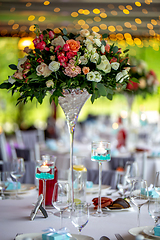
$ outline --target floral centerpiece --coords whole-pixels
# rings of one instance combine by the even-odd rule
[[[135,66],[129,69],[131,70],[129,72],[132,79],[135,78],[139,80],[139,84],[138,82],[133,82],[131,79],[127,85],[126,90],[130,90],[128,91],[125,92],[129,94],[131,93],[136,95],[140,95],[144,98],[145,98],[147,94],[153,94],[157,92],[157,88],[159,84],[157,77],[154,71],[152,70],[147,71],[147,65],[145,61],[136,59],[137,58],[132,57],[130,60],[130,64]]]
[[[15,92],[19,92],[20,96],[17,100],[17,104],[21,102],[26,102],[35,98],[36,98],[41,105],[47,93],[51,94],[50,99],[50,103],[53,99],[57,106],[59,96],[63,96],[63,89],[77,89],[75,88],[85,89],[92,95],[91,99],[92,103],[101,96],[105,96],[111,100],[114,94],[117,89],[125,89],[129,81],[128,66],[129,68],[127,50],[123,52],[115,45],[109,45],[105,39],[107,38],[107,34],[101,35],[95,32],[91,32],[88,30],[80,30],[78,34],[67,33],[66,29],[60,30],[60,33],[56,33],[49,28],[41,32],[37,25],[35,26],[36,37],[33,41],[35,49],[24,48],[26,54],[23,58],[19,59],[17,66],[12,63],[9,67],[15,71],[13,75],[9,77],[9,79],[3,82],[0,86],[1,89],[8,89],[14,94]]]

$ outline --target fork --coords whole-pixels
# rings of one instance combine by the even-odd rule
[[[124,240],[122,236],[119,234],[115,234],[115,236],[117,239],[118,240]]]

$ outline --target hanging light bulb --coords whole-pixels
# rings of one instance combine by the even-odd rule
[[[33,38],[29,37],[23,37],[25,38],[21,38],[18,43],[18,47],[21,51],[22,50],[26,47],[29,47],[30,49],[34,49]]]

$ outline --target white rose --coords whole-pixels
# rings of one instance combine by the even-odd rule
[[[120,63],[116,62],[112,62],[111,65],[111,67],[115,70],[117,70],[119,67]]]
[[[54,84],[52,80],[48,80],[46,83],[47,88],[48,87],[51,87],[52,86],[53,88]]]
[[[102,44],[101,49],[102,54],[105,53],[105,46],[103,45]]]
[[[92,44],[92,41],[91,40],[87,38],[88,39],[84,40],[84,43],[85,45]]]
[[[97,82],[100,82],[102,78],[101,74],[97,71],[94,72],[95,76],[95,80],[93,81]]]
[[[59,44],[62,48],[64,46],[65,42],[63,38],[61,37],[63,36],[58,36],[58,37],[52,40],[51,43],[53,46],[58,46]]]
[[[95,81],[95,76],[94,72],[90,72],[88,73],[87,74],[87,80],[90,81]]]
[[[13,84],[16,80],[12,78],[14,76],[10,76],[8,80],[9,83]]]
[[[126,70],[122,70],[122,72],[119,72],[116,76],[116,82],[118,82],[122,83],[123,81],[124,80],[129,78],[129,76]]]
[[[21,65],[24,64],[27,59],[27,56],[24,57],[19,59],[18,60],[17,69],[21,71],[23,71],[23,67],[22,69]]]
[[[94,39],[95,44],[99,47],[101,46],[101,41],[98,39]]]
[[[86,65],[88,63],[88,59],[84,56],[80,56],[80,60],[82,65]]]
[[[95,54],[91,55],[90,60],[91,62],[96,63],[97,63],[97,62],[99,58],[99,54],[97,53],[93,53]]]
[[[80,31],[80,34],[82,37],[86,37],[90,35],[90,31],[86,29]]]
[[[53,72],[54,72],[58,71],[60,67],[60,63],[55,61],[52,61],[49,65],[49,69]]]
[[[104,59],[106,60],[102,60],[100,64],[98,65],[97,66],[98,69],[104,71],[106,73],[112,72],[111,71],[111,65],[109,61],[107,60],[109,59]]]
[[[86,47],[88,51],[92,51],[93,47],[94,46],[90,43],[91,44],[87,44]]]
[[[43,75],[44,77],[48,77],[51,73],[52,72],[45,63],[42,63],[36,67],[37,75],[39,76]]]

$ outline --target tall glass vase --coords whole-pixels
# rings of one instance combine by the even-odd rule
[[[78,116],[82,107],[86,101],[90,96],[90,94],[84,88],[83,90],[77,89],[71,89],[69,90],[64,90],[63,93],[64,97],[59,97],[59,103],[61,107],[64,112],[67,121],[70,137],[70,166],[69,181],[71,192],[71,200],[72,206],[73,208],[74,200],[74,195],[73,176],[73,149],[74,135],[75,127],[77,122]]]

